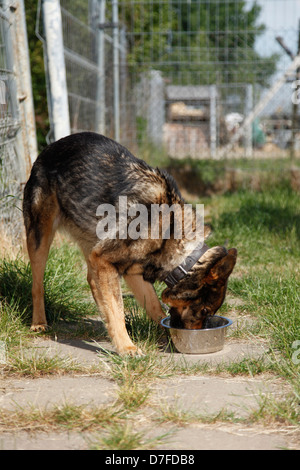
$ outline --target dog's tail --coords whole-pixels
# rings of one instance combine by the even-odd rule
[[[38,164],[34,164],[31,173],[30,177],[26,184],[24,189],[23,206],[23,216],[27,239],[31,236],[33,236],[35,241],[36,249],[39,247],[42,235],[42,220],[46,216],[45,212],[46,202],[52,194],[48,180],[42,169]]]

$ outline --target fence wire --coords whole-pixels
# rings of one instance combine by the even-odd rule
[[[292,101],[292,96],[298,96],[293,87],[300,75],[299,67],[295,67],[278,88],[274,87],[292,63],[300,50],[299,27],[300,13],[298,0],[192,0],[118,0],[118,25],[113,20],[112,1],[97,0],[81,1],[61,0],[70,114],[72,131],[89,130],[100,131],[111,137],[116,137],[116,95],[118,95],[120,141],[132,149],[155,145],[163,150],[169,155],[176,158],[189,157],[193,158],[235,156],[283,156],[300,154],[300,122],[298,100]],[[115,61],[113,37],[116,26],[118,34],[118,65]],[[119,87],[116,94],[114,75],[118,66]],[[260,104],[268,92],[268,99],[261,110]],[[100,12],[104,5],[105,16]]]
[[[95,130],[95,118],[97,103],[97,85],[98,73],[96,43],[96,31],[89,27],[88,8],[78,17],[74,16],[74,12],[77,16],[79,12],[73,11],[70,3],[68,11],[63,5],[69,3],[62,0],[61,4],[64,44],[64,50],[66,67],[70,117],[70,121],[72,132],[77,132],[85,130]]]

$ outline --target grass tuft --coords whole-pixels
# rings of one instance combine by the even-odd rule
[[[90,446],[91,450],[148,450],[154,448],[160,444],[165,443],[170,434],[170,432],[151,438],[146,437],[146,432],[138,432],[133,429],[133,425],[128,422],[123,423],[116,423],[107,428],[103,434],[96,437],[90,442]]]

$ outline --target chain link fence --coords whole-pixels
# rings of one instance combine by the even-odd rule
[[[60,0],[61,9],[65,62],[66,70],[71,132],[79,132],[85,130],[99,132],[115,138],[115,100],[116,88],[114,88],[113,57],[113,32],[112,11],[106,3],[112,3],[97,0],[79,1]],[[123,29],[118,27],[118,43],[117,47],[120,58],[118,69],[121,83],[120,94],[124,105],[124,97],[125,89],[123,85],[126,60],[126,41]],[[127,107],[123,106],[121,113],[125,113]]]
[[[89,24],[89,9],[79,11],[70,2],[66,2],[62,0],[61,5],[64,45],[64,50],[67,78],[67,85],[69,102],[70,120],[71,128],[72,132],[77,132],[85,130],[96,130],[95,125],[95,120],[97,104],[97,82],[98,78],[97,55],[96,43],[97,41],[97,32]],[[70,9],[65,9],[65,5]]]
[[[297,82],[300,72],[297,56],[300,50],[299,0],[192,0],[114,0],[110,1],[100,0],[61,0],[61,8],[70,116],[72,132],[91,130],[116,138],[131,149],[159,148],[173,158],[191,157],[196,158],[253,157],[300,155],[300,125]]]

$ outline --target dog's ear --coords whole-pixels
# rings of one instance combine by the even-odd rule
[[[210,224],[205,224],[204,227],[204,238],[205,240],[210,237],[210,236],[212,233],[212,228]]]
[[[237,250],[233,248],[228,251],[223,247],[219,246],[210,249],[204,254],[194,271],[173,287],[165,289],[162,293],[162,301],[177,308],[187,306],[191,301],[197,297],[198,293],[203,286],[216,284],[220,286],[225,284],[235,265],[237,256]]]
[[[174,307],[182,307],[186,306],[190,303],[189,300],[189,292],[183,291],[176,289],[176,285],[174,288],[166,288],[162,293],[162,301],[167,304]]]
[[[162,301],[173,306],[177,305],[178,301],[185,302],[195,298],[199,289],[204,285],[212,267],[217,265],[216,263],[226,257],[227,251],[223,246],[217,246],[209,249],[201,258],[192,272],[177,284],[173,287],[165,289],[162,293]]]
[[[223,284],[226,282],[234,267],[236,263],[237,255],[237,250],[234,248],[229,249],[227,255],[220,259],[210,270],[208,274],[205,279],[205,283],[210,284],[218,283]]]

